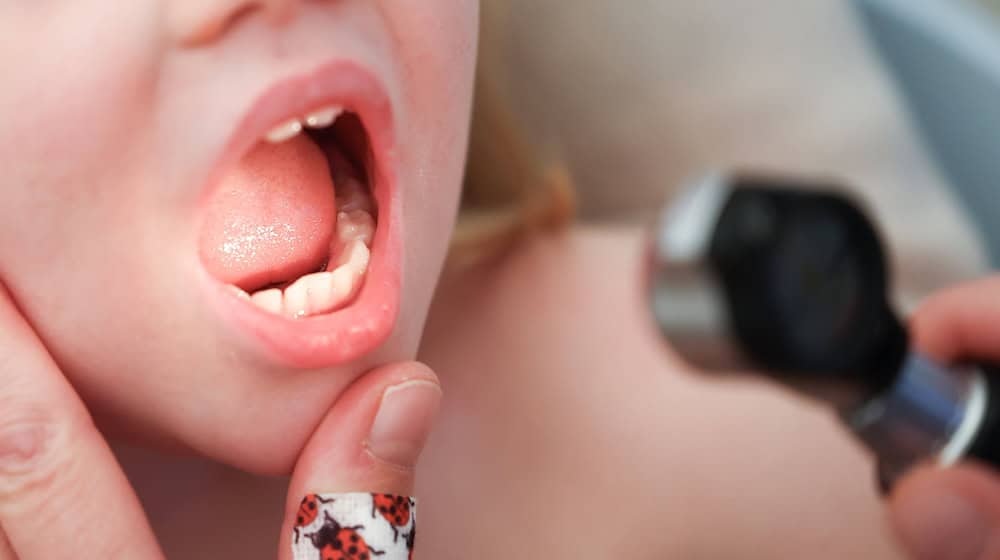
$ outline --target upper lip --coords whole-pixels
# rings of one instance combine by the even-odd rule
[[[267,89],[247,112],[226,146],[208,181],[209,186],[216,184],[218,176],[224,173],[256,143],[277,125],[296,117],[301,117],[325,106],[335,104],[358,115],[363,122],[377,160],[392,154],[394,142],[393,115],[391,103],[383,85],[370,73],[353,61],[339,60],[321,65],[311,72],[287,78]]]
[[[312,71],[279,81],[260,95],[236,129],[209,177],[209,188],[218,183],[218,179],[276,125],[293,117],[301,117],[322,107],[335,104],[358,116],[366,130],[372,155],[368,170],[370,186],[378,206],[377,226],[367,277],[358,298],[346,308],[331,314],[299,319],[291,319],[269,313],[231,295],[220,282],[202,271],[211,293],[209,298],[227,321],[256,341],[252,344],[281,365],[297,368],[321,368],[348,362],[370,353],[388,338],[395,325],[399,310],[401,239],[399,233],[399,206],[395,186],[396,174],[394,116],[389,96],[381,82],[359,64],[345,60],[336,60],[321,65]]]

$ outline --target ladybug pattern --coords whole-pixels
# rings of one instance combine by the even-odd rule
[[[376,518],[378,513],[388,522],[394,533],[394,541],[398,539],[400,532],[409,527],[411,515],[412,502],[412,498],[387,494],[373,494],[372,518]]]
[[[415,535],[416,503],[412,498],[385,494],[357,493],[342,494],[307,494],[299,505],[293,527],[292,549],[294,560],[412,560]]]
[[[329,512],[324,512],[324,523],[317,532],[306,535],[319,551],[321,560],[370,560],[371,556],[383,555],[384,551],[370,548],[359,532],[363,527],[359,526],[347,527],[342,526],[330,516]]]
[[[299,541],[301,529],[313,523],[317,518],[320,505],[330,503],[333,499],[327,499],[315,494],[308,494],[303,499],[298,509],[294,531],[294,540],[296,543]]]

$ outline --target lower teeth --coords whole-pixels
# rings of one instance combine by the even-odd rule
[[[367,190],[353,177],[338,185],[337,208],[344,209],[338,212],[336,230],[331,246],[331,257],[327,270],[302,276],[283,289],[277,288],[265,289],[249,294],[235,286],[229,286],[241,297],[247,298],[258,307],[268,312],[292,318],[297,318],[335,311],[350,303],[360,290],[370,262],[370,251],[375,229],[375,221],[372,215],[373,205]]]

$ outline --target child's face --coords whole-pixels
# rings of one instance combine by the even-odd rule
[[[76,0],[72,2],[0,0],[0,118],[7,139],[0,146],[0,278],[63,370],[108,430],[186,447],[254,471],[284,472],[321,416],[347,385],[371,365],[413,356],[448,239],[460,187],[474,63],[478,3],[474,0],[338,0],[291,2],[299,7],[279,26],[269,16],[268,2],[231,0]],[[294,280],[320,270],[333,272],[315,281],[330,282],[347,250],[343,234],[346,206],[365,207],[369,189],[374,192],[370,213],[376,224],[369,263],[355,263],[346,286],[291,292]],[[321,129],[273,144],[265,138],[279,124],[311,115]],[[346,114],[325,130],[322,109],[343,106]],[[364,188],[359,202],[343,198],[359,180]],[[231,288],[234,284],[255,297],[251,300]]]

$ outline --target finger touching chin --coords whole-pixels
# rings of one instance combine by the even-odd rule
[[[342,558],[353,560],[410,558],[416,537],[416,498],[412,496],[415,470],[421,452],[429,436],[442,396],[440,385],[434,373],[422,364],[409,362],[376,368],[355,382],[335,404],[311,438],[299,459],[291,481],[281,545],[281,558],[312,559]]]

